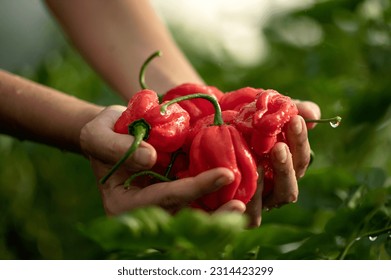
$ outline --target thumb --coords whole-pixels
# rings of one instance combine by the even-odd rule
[[[121,114],[125,107],[121,106],[110,106],[104,110],[94,119],[83,127],[80,134],[80,143],[84,153],[105,163],[110,164],[116,163],[127,151],[133,142],[134,138],[133,136],[116,133],[113,130],[114,124]],[[133,154],[131,154],[125,163],[125,166],[132,170],[148,169],[154,165],[157,156],[154,148],[149,144],[143,141]]]

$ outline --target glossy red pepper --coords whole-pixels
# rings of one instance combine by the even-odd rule
[[[165,101],[171,100],[175,98],[198,93],[208,94],[214,97],[218,100],[225,94],[215,87],[191,83],[185,83],[171,89],[164,95],[162,100]],[[199,119],[203,117],[214,113],[214,109],[212,104],[208,101],[201,98],[197,98],[179,102],[180,106],[188,112],[190,116],[190,120],[191,124],[195,123]]]
[[[133,122],[142,119],[150,126],[149,137],[145,140],[152,145],[158,152],[172,152],[177,150],[183,145],[189,129],[189,122],[190,118],[188,113],[176,103],[169,106],[164,114],[161,113],[161,108],[165,103],[160,104],[158,98],[157,94],[153,91],[145,89],[139,92],[130,100],[127,108],[119,118],[114,127],[114,131],[120,133],[128,133],[128,128]]]
[[[235,124],[241,132],[249,137],[250,147],[254,150],[256,154],[261,155],[268,153],[277,141],[277,135],[281,133],[283,126],[294,116],[298,114],[298,110],[294,102],[287,96],[281,94],[274,90],[262,90],[262,92],[257,95],[256,100],[242,107],[235,122]]]
[[[284,125],[289,121],[291,117],[298,114],[296,106],[289,97],[282,95],[274,90],[269,90],[257,89],[259,90],[254,99],[250,102],[250,98],[247,99],[248,103],[241,106],[236,118],[233,123],[243,135],[250,147],[256,156],[257,165],[263,168],[263,196],[266,197],[271,193],[274,185],[274,175],[270,159],[270,151],[277,141],[281,141],[286,142],[283,130]],[[258,90],[254,89],[250,91],[253,93]]]
[[[183,148],[184,151],[188,152],[190,148],[192,142],[194,138],[198,133],[200,130],[204,128],[213,124],[215,116],[214,114],[203,117],[203,118],[200,119],[190,127],[188,135],[182,148]],[[238,112],[233,110],[229,110],[225,111],[222,111],[222,116],[224,124],[228,124],[232,125],[238,114]]]
[[[126,109],[121,115],[114,125],[114,131],[118,133],[124,134],[128,134],[128,128],[129,124],[136,120],[143,118],[146,112],[155,107],[159,105],[159,100],[157,94],[153,90],[144,89],[135,94],[129,101]]]
[[[225,167],[229,169],[234,173],[235,177],[234,181],[228,185],[221,188],[217,191],[206,195],[196,201],[195,204],[206,210],[211,211],[216,209],[225,203],[233,199],[238,199],[245,203],[249,202],[255,193],[257,186],[258,175],[255,160],[245,140],[236,128],[232,125],[224,123],[221,109],[216,99],[208,95],[203,95],[213,104],[215,112],[212,119],[210,116],[203,119],[195,133],[194,139],[192,139],[189,154],[189,170],[182,173],[180,177],[187,176],[195,176],[210,169],[218,167]],[[236,116],[236,111],[235,114],[226,114],[228,119],[232,120],[232,116]]]
[[[135,94],[130,100],[127,108],[118,119],[114,126],[114,131],[120,133],[133,135],[135,138],[133,143],[125,154],[99,182],[104,183],[118,168],[138,147],[143,139],[151,144],[157,152],[162,152],[169,153],[178,150],[183,144],[187,136],[189,129],[189,123],[190,117],[188,113],[177,104],[173,104],[162,114],[161,109],[164,104],[159,104],[158,95],[153,91],[145,89]]]
[[[190,151],[190,158],[189,175],[193,176],[210,169],[218,167],[225,167],[229,169],[234,173],[235,177],[234,181],[230,184],[221,188],[215,192],[207,194],[196,201],[198,205],[207,210],[214,210],[230,200],[235,199],[241,200],[244,203],[248,203],[256,191],[258,175],[255,161],[246,142],[238,131],[234,126],[224,124],[205,127],[195,137],[192,143]]]
[[[249,87],[245,87],[237,90],[225,93],[220,99],[219,101],[221,108],[223,111],[228,110],[234,110],[238,111],[244,106],[254,101],[259,93],[262,92],[262,89],[255,88]]]

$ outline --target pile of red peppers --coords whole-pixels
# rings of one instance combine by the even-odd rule
[[[157,161],[152,170],[133,175],[125,184],[130,184],[140,175],[152,176],[160,180],[169,181],[196,175],[207,170],[218,167],[225,167],[231,170],[235,176],[234,181],[228,185],[193,202],[192,206],[212,211],[232,199],[237,199],[246,204],[251,200],[257,188],[258,176],[257,167],[262,166],[264,187],[263,196],[269,195],[273,188],[273,172],[269,158],[271,149],[277,141],[285,141],[285,126],[293,116],[298,115],[298,110],[294,102],[288,97],[281,94],[274,90],[247,87],[225,93],[214,87],[205,85],[186,83],[171,89],[161,97],[151,89],[143,89],[134,95],[129,102],[127,107],[115,124],[114,131],[120,133],[131,134],[135,136],[135,143],[143,140],[151,144],[157,152]],[[137,148],[137,143],[130,148],[128,155]],[[100,181],[104,184],[113,171]]]

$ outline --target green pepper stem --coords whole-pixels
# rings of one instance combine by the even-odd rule
[[[162,56],[162,52],[161,51],[157,51],[152,54],[152,55],[148,57],[141,67],[139,74],[139,82],[142,89],[148,89],[148,87],[145,81],[145,74],[146,68],[149,64],[155,57]]]
[[[175,103],[178,103],[182,101],[198,98],[202,98],[207,100],[211,102],[215,109],[214,120],[213,124],[217,126],[219,125],[223,125],[224,123],[222,116],[222,111],[217,99],[214,96],[202,93],[194,93],[196,94],[192,94],[178,97],[173,99],[162,105],[161,110],[162,113],[166,113],[167,107]]]
[[[178,150],[172,153],[170,160],[170,162],[166,169],[164,176],[168,178],[172,168],[175,163],[176,160],[179,155],[179,154],[184,153],[181,149]]]
[[[308,123],[331,123],[329,122],[334,123],[340,123],[342,119],[340,116],[336,116],[336,117],[324,119],[306,119],[305,122]]]
[[[140,123],[135,124],[137,125],[133,125],[133,129],[132,133],[134,137],[134,140],[132,144],[126,152],[122,157],[109,171],[105,176],[101,178],[99,182],[100,184],[104,184],[115,171],[125,162],[127,158],[135,152],[141,143],[144,138],[148,135],[149,129],[148,127]]]
[[[152,176],[164,182],[169,182],[172,180],[168,178],[167,177],[153,171],[149,170],[144,170],[146,171],[142,171],[135,173],[132,175],[125,181],[124,186],[126,188],[128,188],[133,181],[138,177],[146,175]]]

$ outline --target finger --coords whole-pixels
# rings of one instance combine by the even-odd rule
[[[113,128],[115,123],[123,110],[124,106],[112,106],[105,109],[98,117],[88,124],[82,129],[80,138],[83,148],[89,155],[106,163],[113,164],[119,160],[126,152],[131,145],[134,138],[129,135],[114,133]],[[147,169],[152,167],[156,161],[156,151],[151,145],[145,142],[142,142],[137,150],[126,160],[125,165],[131,170]]]
[[[292,118],[288,124],[288,128],[286,132],[286,135],[289,148],[292,155],[293,162],[293,166],[296,173],[296,177],[299,178],[303,177],[309,164],[311,155],[311,151],[308,136],[307,130],[304,119],[300,116],[296,116]]]
[[[132,173],[127,169],[125,168],[120,168],[115,171],[113,175],[109,177],[107,181],[103,184],[101,184],[101,181],[102,177],[106,175],[111,169],[113,165],[104,163],[97,159],[91,157],[90,159],[90,163],[97,181],[98,187],[100,188],[107,189],[111,189],[116,188],[116,187],[121,185],[123,189],[123,184]]]
[[[128,191],[124,188],[123,183],[129,176],[129,171],[123,168],[118,169],[106,182],[105,184],[100,184],[99,182],[103,175],[106,174],[111,167],[111,165],[104,164],[98,160],[91,158],[91,166],[97,179],[98,186],[102,200],[103,206],[105,211],[108,216],[117,215],[125,212],[131,209],[131,204],[123,199],[125,195]],[[139,189],[132,186],[132,189]]]
[[[273,167],[274,177],[274,186],[272,194],[264,201],[264,208],[271,209],[269,208],[279,207],[285,204],[297,201],[298,193],[298,187],[294,169],[293,168],[293,164],[292,157],[286,144],[281,142],[276,144],[273,148],[271,152],[271,162]]]
[[[302,101],[296,100],[295,102],[298,109],[300,115],[305,119],[320,119],[321,115],[321,112],[319,107],[316,103],[309,101]],[[316,123],[307,123],[307,128],[309,129],[313,129],[316,125]]]
[[[254,195],[246,207],[246,214],[248,215],[249,219],[249,227],[259,227],[261,223],[262,205],[263,204],[262,200],[263,184],[263,180],[262,176],[259,177],[257,190]],[[263,170],[259,170],[258,172],[259,174],[263,174]]]
[[[214,213],[225,212],[231,212],[244,213],[246,210],[246,206],[242,201],[238,200],[231,200],[219,207]]]
[[[234,175],[232,171],[226,168],[216,168],[203,172],[196,176],[182,179],[171,182],[157,184],[148,188],[143,189],[142,194],[144,196],[148,196],[146,192],[150,193],[151,203],[159,205],[164,208],[176,211],[208,193],[214,192],[222,187],[231,183],[234,181]]]
[[[208,193],[215,191],[220,188],[233,182],[234,178],[233,172],[225,168],[217,168],[201,173],[194,177],[185,178],[170,182],[166,182],[154,184],[141,189],[136,187],[131,187],[126,190],[121,186],[116,187],[109,190],[106,197],[110,202],[110,212],[119,213],[135,208],[151,205],[157,205],[174,212],[179,210],[198,198]]]

